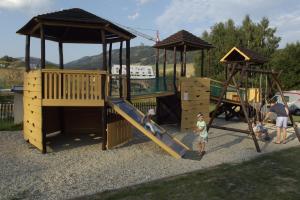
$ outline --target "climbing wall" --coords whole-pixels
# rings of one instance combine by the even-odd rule
[[[23,131],[25,140],[28,141],[42,151],[43,146],[42,143],[42,108],[41,85],[41,70],[34,70],[32,71],[24,73],[24,86],[23,105],[24,112]]]
[[[200,78],[194,77],[196,78],[182,78],[180,82],[181,102],[182,111],[181,116],[181,130],[184,131],[194,129],[196,124],[197,118],[198,117],[196,117],[199,112],[203,113],[205,121],[208,122],[209,120],[210,93],[210,79],[206,78]]]

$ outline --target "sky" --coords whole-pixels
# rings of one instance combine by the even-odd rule
[[[288,43],[295,42],[300,40],[300,0],[185,0],[0,0],[0,31],[1,35],[0,40],[0,57],[7,55],[15,57],[23,57],[25,52],[25,37],[21,35],[16,34],[16,31],[29,21],[35,15],[72,8],[81,8],[108,20],[136,29],[151,36],[156,37],[156,31],[157,29],[161,40],[172,34],[180,30],[185,29],[196,35],[200,36],[204,30],[209,31],[212,26],[216,23],[225,21],[230,18],[234,20],[239,25],[247,13],[254,22],[259,22],[263,17],[267,17],[270,21],[270,25],[277,28],[277,36],[281,37],[280,47],[284,47]],[[101,46],[97,45],[90,45],[66,44],[64,47],[64,61],[68,62],[82,57],[101,53]],[[58,47],[57,43],[51,42],[46,42],[46,59],[53,62],[58,63]],[[32,39],[31,50],[31,56],[40,57],[40,44],[38,39]],[[153,45],[153,42],[141,37],[138,37],[131,42],[131,46],[136,46],[142,43],[146,45]]]

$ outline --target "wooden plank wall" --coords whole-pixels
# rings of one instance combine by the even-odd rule
[[[23,97],[24,113],[24,129],[23,127],[24,138],[39,149],[42,150],[42,112],[41,81],[41,70],[34,70],[32,71],[24,73],[24,93]]]
[[[110,149],[116,146],[126,142],[130,140],[133,136],[131,126],[126,120],[122,119],[120,120],[114,121],[110,123],[108,123],[107,128],[107,149]]]
[[[197,117],[196,117],[199,112],[203,113],[205,121],[208,122],[209,120],[210,93],[210,79],[206,78],[201,78],[196,77],[192,78],[181,78],[180,82],[181,94],[181,105],[182,109],[181,118],[181,131],[191,130],[195,127],[197,119]]]

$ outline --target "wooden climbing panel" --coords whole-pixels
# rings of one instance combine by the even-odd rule
[[[23,97],[24,111],[24,119],[23,124],[24,126],[23,131],[25,140],[28,141],[42,151],[43,147],[42,142],[42,112],[41,81],[41,74],[40,70],[35,70],[24,73],[24,93]]]
[[[182,109],[181,116],[181,130],[184,131],[193,129],[196,125],[197,117],[196,117],[199,112],[201,112],[204,116],[205,121],[208,122],[209,120],[210,93],[210,79],[206,78],[200,78],[196,77],[194,78],[182,78],[180,82],[181,100],[181,105]]]

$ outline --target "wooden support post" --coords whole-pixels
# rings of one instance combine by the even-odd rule
[[[157,47],[156,52],[156,78],[159,78],[159,50]]]
[[[64,107],[59,107],[59,117],[61,133],[64,134],[65,121],[64,118],[65,120],[64,113]],[[61,42],[58,43],[59,49],[58,47],[59,51],[59,69],[64,69],[63,52],[63,43]],[[61,83],[61,94],[59,95],[63,96],[64,91],[63,91],[64,86],[63,85],[64,83],[63,74],[60,79]]]
[[[166,76],[166,61],[167,63],[166,59],[167,60],[166,56],[167,52],[166,54],[166,49],[164,49],[164,53],[163,68],[163,80],[164,90],[167,91],[167,87]]]
[[[44,27],[41,23],[40,30],[41,48],[41,54],[40,67],[41,69],[45,69],[45,40]],[[42,140],[42,153],[47,153],[46,144],[46,134],[45,127],[43,123],[43,122],[47,121],[45,119],[45,114],[43,108],[42,106],[42,108]],[[42,80],[42,88],[44,88],[43,85],[44,84]],[[42,90],[42,94],[44,93]]]
[[[248,112],[247,112],[244,100],[241,95],[240,90],[240,88],[236,81],[234,77],[232,79],[238,95],[240,99],[241,105],[242,108],[245,116],[246,122],[247,120],[248,128],[249,130],[255,145],[257,152],[261,152],[257,139],[253,130],[251,122],[248,116]]]
[[[121,99],[123,96],[123,80],[121,76],[122,76],[122,69],[123,71],[122,66],[122,53],[123,45],[123,41],[120,42],[119,57],[119,66],[120,64],[119,71],[119,76],[120,74],[119,81],[119,95]]]
[[[156,91],[160,90],[159,89],[159,48],[157,48],[156,51]]]
[[[59,42],[59,69],[64,69],[63,52],[63,43],[61,42]]]
[[[163,76],[165,80],[166,74],[166,68],[167,56],[166,58],[167,54],[166,56],[167,53],[165,48],[164,51],[164,55],[163,68]]]
[[[175,92],[177,92],[176,81],[176,47],[175,45],[173,55],[174,59],[173,74],[173,84]]]
[[[180,76],[183,77],[184,75],[184,69],[183,56],[183,52],[184,51],[180,50],[180,65],[181,63],[180,69],[180,73],[181,71]]]
[[[26,35],[26,40],[25,55],[25,64],[26,72],[29,72],[30,70],[30,35]]]
[[[41,59],[40,63],[41,61],[40,65],[41,69],[45,69],[45,55],[46,57],[45,52],[45,39],[44,26],[42,23],[40,27],[40,31],[41,47]]]
[[[211,54],[210,56],[211,53],[209,49],[207,49],[207,53],[208,59],[207,57],[208,64],[207,62],[208,66],[208,72],[207,77],[210,77],[211,75]]]
[[[130,75],[131,77],[130,70],[130,40],[126,40],[126,73],[127,77],[126,75],[127,81],[126,79],[127,83],[127,100],[130,101],[131,99],[131,86]]]
[[[112,79],[112,75],[111,77],[112,71],[112,43],[110,43],[109,46],[108,62],[108,73],[109,79]],[[109,83],[109,96],[111,96],[112,92],[112,80],[110,80]]]
[[[231,70],[230,76],[229,77],[225,82],[222,89],[221,93],[218,99],[218,102],[217,102],[215,110],[213,111],[212,116],[209,122],[207,127],[207,131],[209,131],[210,127],[211,127],[212,123],[216,116],[219,108],[222,102],[222,100],[227,90],[227,88],[229,85],[233,77],[237,72],[235,69],[235,65],[234,65]]]
[[[184,45],[183,56],[183,76],[186,77],[186,45]]]
[[[102,77],[102,91],[102,97],[104,100],[104,105],[102,109],[102,115],[101,120],[103,140],[102,146],[102,150],[106,150],[107,148],[107,114],[106,89],[106,78],[104,77]],[[102,47],[103,63],[103,70],[107,71],[107,46],[105,32],[104,30],[101,30]]]
[[[204,51],[202,48],[201,53],[201,77],[204,77]]]
[[[273,80],[274,80],[276,85],[278,89],[282,100],[286,108],[289,109],[288,106],[288,105],[285,98],[283,94],[281,85],[275,74],[272,74]],[[291,113],[289,111],[289,117],[295,132],[295,135],[297,136],[299,143],[300,141],[300,133],[299,133],[297,125],[294,122],[293,117]]]

